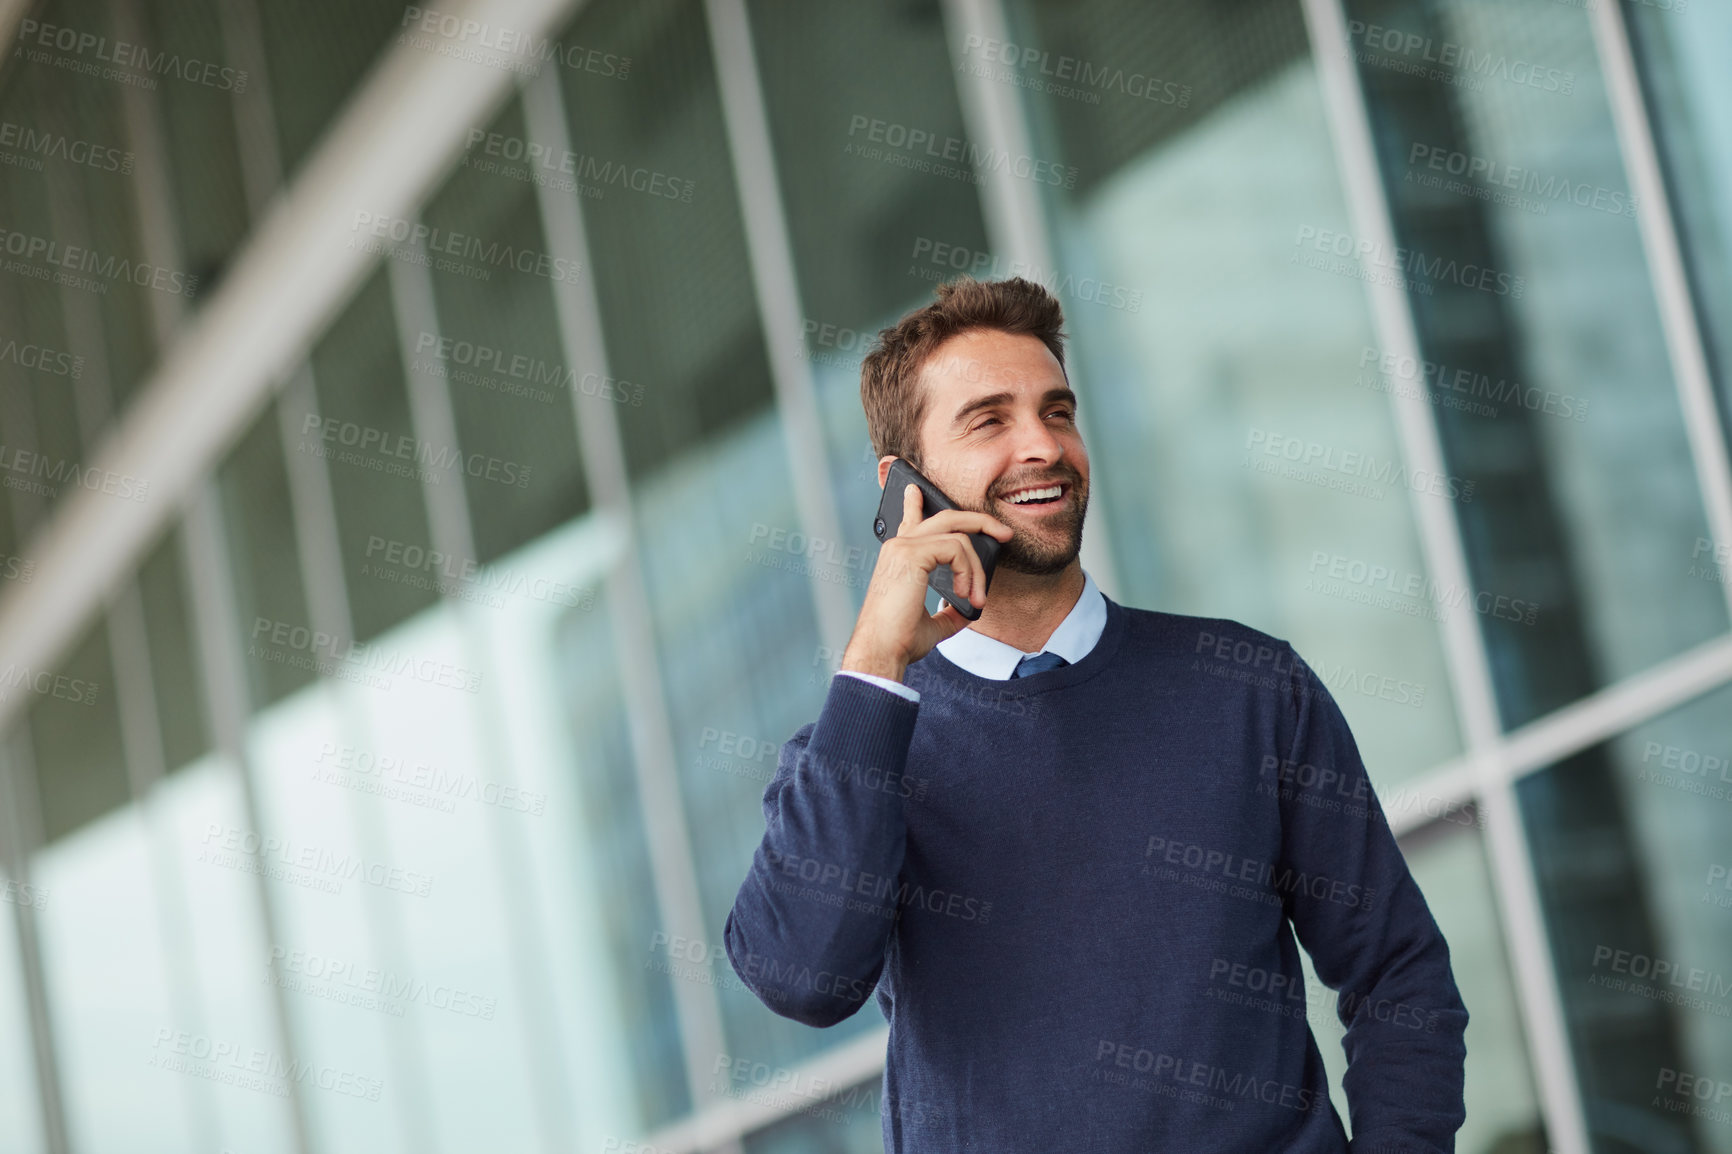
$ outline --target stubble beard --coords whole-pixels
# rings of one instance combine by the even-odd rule
[[[1068,499],[1072,507],[1061,516],[1050,518],[1045,522],[1045,532],[1033,532],[1003,511],[1016,508],[1009,502],[990,497],[983,498],[983,504],[972,509],[1002,520],[1013,529],[1013,537],[1000,545],[996,568],[1036,576],[1050,576],[1063,571],[1079,555],[1088,500],[1087,482],[1074,472],[1064,480],[1072,486]]]

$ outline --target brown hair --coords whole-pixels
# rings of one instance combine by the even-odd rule
[[[1019,276],[997,281],[979,281],[966,276],[936,286],[936,301],[904,316],[897,324],[882,330],[861,365],[861,395],[870,437],[877,456],[898,455],[920,468],[918,431],[925,414],[926,396],[918,378],[927,360],[941,343],[965,331],[982,329],[1037,336],[1064,369],[1063,311],[1056,297],[1042,286]]]

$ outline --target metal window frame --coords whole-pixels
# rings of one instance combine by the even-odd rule
[[[604,580],[614,630],[615,648],[654,887],[662,921],[670,934],[707,941],[696,863],[693,854],[655,628],[643,572],[623,438],[613,402],[575,387],[570,392],[585,478],[596,514],[614,526],[621,547]],[[575,280],[555,279],[553,287],[563,362],[576,377],[592,371],[605,380],[610,376],[606,338],[580,197],[539,182],[536,191],[544,239],[550,253],[580,271]],[[693,1102],[706,1105],[714,1096],[707,1063],[726,1050],[719,993],[707,984],[675,981],[672,985],[687,1086]],[[526,85],[522,94],[526,134],[559,154],[572,149],[562,86],[550,75]]]
[[[727,144],[744,226],[748,259],[763,329],[801,528],[809,541],[845,541],[830,466],[827,439],[802,327],[803,311],[796,264],[780,187],[771,130],[745,0],[704,0]],[[841,655],[851,635],[855,617],[845,567],[828,556],[812,559],[809,576],[820,638],[830,651]]]
[[[442,337],[431,264],[423,244],[414,243],[415,259],[388,261],[386,268],[412,428],[418,444],[462,446],[449,378],[416,368],[418,332]],[[537,883],[526,845],[503,822],[504,815],[493,808],[481,819],[504,885],[501,906],[509,935],[504,948],[527,1005],[552,1003],[553,990],[540,931],[525,896]],[[553,1017],[527,1012],[520,1023],[529,1090],[542,1145],[549,1151],[571,1149],[576,1143],[569,1111],[563,1108],[570,1067]],[[446,556],[475,562],[474,524],[463,474],[454,471],[444,484],[423,485],[433,546]],[[453,582],[440,583],[440,597],[453,617],[468,668],[481,668],[485,664],[482,609],[464,599]],[[511,783],[511,759],[504,755],[497,690],[490,680],[472,714],[481,746],[500,753],[489,774],[502,785]]]
[[[1709,365],[1709,357],[1683,259],[1681,235],[1673,215],[1651,117],[1643,92],[1621,0],[1602,0],[1589,6],[1588,15],[1621,155],[1635,203],[1636,218],[1659,311],[1664,340],[1678,395],[1692,458],[1711,533],[1716,541],[1732,544],[1732,465]],[[1729,612],[1732,616],[1732,580],[1720,582]]]
[[[1456,609],[1440,622],[1445,660],[1464,727],[1471,778],[1486,825],[1483,834],[1508,961],[1515,983],[1547,1138],[1564,1154],[1588,1154],[1587,1126],[1530,850],[1511,778],[1504,768],[1504,741],[1483,634],[1473,616]],[[1354,62],[1343,0],[1301,0],[1352,225],[1357,235],[1390,252],[1396,247],[1392,215],[1380,171],[1365,97]],[[1449,588],[1472,588],[1457,510],[1448,499],[1414,491],[1412,505],[1428,572]],[[1390,400],[1404,460],[1413,468],[1447,472],[1434,413],[1423,396],[1391,391]],[[1372,279],[1365,282],[1380,346],[1397,356],[1423,359],[1406,289],[1388,280]]]

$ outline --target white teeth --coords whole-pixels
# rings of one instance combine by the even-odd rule
[[[1062,486],[1055,485],[1045,488],[1021,492],[1009,497],[1010,503],[1023,503],[1033,500],[1041,500],[1058,497],[1062,492]]]

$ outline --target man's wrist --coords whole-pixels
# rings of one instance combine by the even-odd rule
[[[867,653],[857,653],[850,649],[844,655],[838,667],[838,671],[865,673],[902,683],[906,670],[906,663],[896,658]]]

